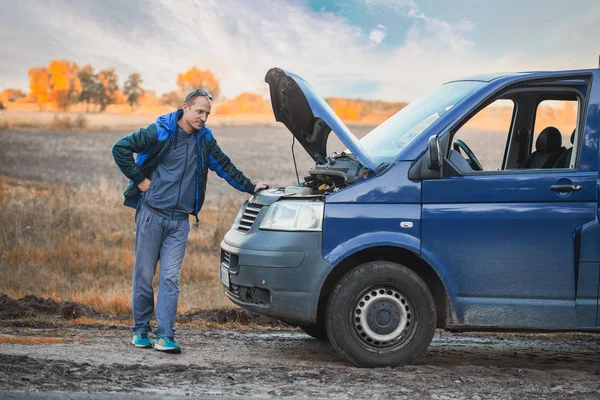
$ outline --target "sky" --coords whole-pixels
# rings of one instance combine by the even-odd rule
[[[287,0],[0,0],[0,90],[11,87],[28,91],[28,70],[35,66],[46,66],[52,58],[76,61],[80,66],[90,63],[97,69],[115,67],[122,83],[133,72],[141,72],[145,88],[155,90],[159,95],[175,88],[177,75],[192,66],[213,71],[220,81],[222,95],[230,98],[247,91],[269,95],[263,78],[270,67],[279,67],[302,76],[320,95],[393,101],[410,101],[445,82],[467,76],[495,72],[597,68],[600,51],[600,0],[507,0],[499,1],[463,0],[357,0],[353,1]]]

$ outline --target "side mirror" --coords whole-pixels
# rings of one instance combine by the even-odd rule
[[[442,165],[440,155],[440,148],[437,136],[434,135],[429,138],[428,143],[428,151],[427,168],[431,170],[440,171]]]

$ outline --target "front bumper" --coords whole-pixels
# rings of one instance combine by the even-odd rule
[[[322,232],[296,232],[262,231],[254,227],[246,234],[233,229],[226,234],[221,244],[221,269],[229,275],[230,285],[225,287],[228,298],[237,305],[255,312],[278,318],[287,322],[301,324],[314,324],[316,320],[319,296],[323,282],[333,267],[322,258]]]

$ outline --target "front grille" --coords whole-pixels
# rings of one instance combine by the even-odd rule
[[[231,255],[229,252],[222,250],[221,264],[226,268],[229,269],[230,265],[230,261]]]
[[[227,269],[232,273],[237,273],[239,265],[239,256],[236,254],[232,254],[222,249],[221,252],[221,265],[225,267]]]
[[[260,212],[263,205],[256,203],[248,203],[245,208],[241,219],[238,224],[237,230],[243,232],[248,232],[252,227],[257,218],[257,217]]]

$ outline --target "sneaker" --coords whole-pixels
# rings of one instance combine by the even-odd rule
[[[141,334],[134,334],[132,339],[132,343],[135,347],[142,348],[151,348],[153,347],[152,342],[149,338],[147,333],[143,333]]]
[[[154,347],[155,350],[161,351],[169,353],[181,353],[181,347],[175,342],[174,338],[164,337],[166,336],[157,337]]]

